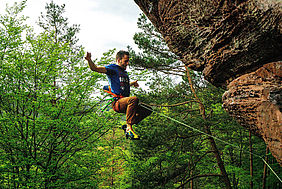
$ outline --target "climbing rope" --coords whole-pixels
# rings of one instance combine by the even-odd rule
[[[282,184],[282,180],[272,168],[265,160],[263,157],[252,152],[246,151],[241,149],[236,145],[228,142],[217,137],[211,135],[207,133],[188,125],[178,120],[168,116],[162,113],[156,111],[152,106],[163,107],[172,107],[186,104],[192,102],[190,101],[186,101],[186,102],[173,105],[156,105],[150,104],[140,103],[140,107],[141,106],[146,109],[156,113],[164,117],[182,125],[206,136],[214,138],[216,140],[226,144],[243,151],[243,152],[250,153],[255,156],[261,159],[267,166]],[[104,102],[106,102],[106,104],[102,105],[99,106],[101,106],[98,112],[97,113],[100,117],[108,107],[115,99],[114,98],[110,98],[108,99],[104,99],[101,104]]]
[[[153,107],[149,105],[144,103],[140,103],[140,107],[141,106],[146,109],[156,113],[164,117],[182,125],[191,129],[207,136],[210,137],[214,138],[214,139],[226,144],[230,145],[231,146],[239,149],[243,151],[244,152],[250,153],[255,156],[256,156],[262,160],[267,166],[271,171],[278,179],[282,184],[282,180],[281,179],[272,168],[264,159],[264,158],[259,155],[256,154],[252,152],[246,151],[241,149],[237,146],[234,144],[228,142],[219,138],[206,133],[200,130],[186,124],[173,118],[166,115],[162,113],[156,111]]]

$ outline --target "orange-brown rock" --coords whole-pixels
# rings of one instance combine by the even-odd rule
[[[263,138],[275,158],[276,158],[280,165],[282,165],[282,89],[282,62],[277,62],[264,65],[264,66],[256,71],[239,77],[231,82],[228,86],[228,91],[225,92],[223,96],[223,107],[234,117],[238,120],[241,125],[249,129],[259,136]]]
[[[179,56],[183,63],[194,70],[203,71],[204,77],[215,86],[225,87],[231,81],[241,75],[254,71],[258,68],[267,63],[282,60],[282,2],[271,0],[200,0],[196,1],[188,0],[135,0],[141,9],[147,16],[162,35],[167,44],[172,52]]]
[[[197,1],[187,0],[134,0],[162,35],[170,50],[178,56],[184,64],[196,71],[203,71],[204,78],[216,86],[226,88],[228,85],[228,90],[223,97],[225,109],[233,116],[244,126],[250,129],[259,136],[263,138],[273,154],[282,166],[281,155],[281,72],[282,48],[282,2],[274,0],[201,0]]]

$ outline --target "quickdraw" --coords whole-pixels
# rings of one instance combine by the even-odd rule
[[[114,102],[115,100],[114,96],[113,98],[105,99],[100,102],[100,108],[97,112],[98,116],[101,116],[105,111],[106,109],[107,111],[108,106]]]
[[[105,92],[113,96],[112,98],[102,100],[100,103],[100,108],[98,112],[96,113],[100,116],[105,112],[103,111],[107,110],[108,106],[112,104],[113,104],[113,109],[118,112],[119,110],[118,104],[114,103],[115,102],[119,99],[124,97],[121,95],[114,94],[111,90],[110,86],[104,86],[103,88],[104,92]]]

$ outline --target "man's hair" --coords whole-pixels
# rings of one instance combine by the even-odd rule
[[[128,55],[129,57],[129,52],[128,51],[120,50],[121,51],[117,52],[116,56],[116,60],[121,59],[122,59],[124,55]]]

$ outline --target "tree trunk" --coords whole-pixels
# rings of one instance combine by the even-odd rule
[[[231,184],[224,166],[224,164],[222,160],[213,137],[209,137],[209,139],[211,146],[212,150],[217,161],[217,163],[221,172],[222,176],[223,179],[227,189],[232,189]],[[193,86],[192,80],[189,71],[189,70],[186,65],[185,67],[186,71],[191,90],[194,95],[194,96],[198,102],[200,107],[200,111],[203,119],[206,120],[205,108],[204,106],[198,97]],[[205,123],[204,125],[205,129],[205,131],[208,135],[212,135],[210,129],[209,125]]]
[[[249,129],[249,141],[250,155],[250,174],[251,178],[250,185],[250,189],[253,189],[253,155],[252,151],[253,153],[252,146],[251,132]]]
[[[266,185],[267,171],[267,166],[265,163],[264,165],[263,179],[263,183],[262,188],[265,189],[266,189]],[[267,153],[268,155],[269,151],[268,147],[266,147],[266,152],[265,161],[268,162],[268,158]]]
[[[227,189],[231,189],[232,188],[230,182],[229,177],[228,179],[228,175],[225,169],[224,164],[221,158],[220,154],[218,150],[215,142],[213,138],[211,137],[209,137],[209,139],[211,146],[212,150],[214,153],[215,157],[217,161],[217,163],[220,169],[222,176],[223,179]],[[210,128],[206,123],[205,125],[205,129],[207,134],[212,135],[210,129]]]

